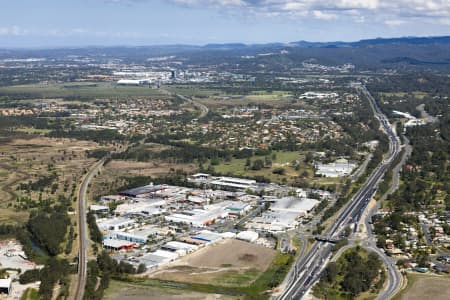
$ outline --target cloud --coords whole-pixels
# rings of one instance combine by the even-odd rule
[[[243,12],[247,14],[275,17],[295,17],[314,18],[323,20],[342,19],[352,18],[355,22],[367,19],[384,23],[401,22],[406,22],[410,20],[416,21],[420,19],[427,22],[437,23],[450,18],[450,0],[168,0],[173,4],[188,7],[203,8],[208,7],[222,10],[239,15]],[[116,2],[125,1],[134,1],[132,0],[111,0]]]
[[[22,36],[27,34],[28,32],[29,31],[25,30],[18,26],[12,25],[14,26],[8,26],[0,27],[0,36]]]
[[[18,26],[12,25],[14,26],[8,26],[0,27],[0,36],[8,36],[43,37],[87,37],[110,38],[127,38],[136,39],[146,37],[144,34],[138,32],[126,31],[102,31],[86,28],[76,28],[58,29],[36,28],[23,28]]]

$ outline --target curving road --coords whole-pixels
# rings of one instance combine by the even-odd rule
[[[78,233],[79,241],[78,272],[77,284],[75,296],[75,300],[81,300],[83,299],[86,282],[87,270],[87,260],[89,241],[87,233],[86,206],[86,196],[89,184],[92,179],[98,172],[103,165],[106,160],[103,159],[97,162],[96,162],[83,179],[79,190],[78,197],[78,218],[79,235]]]

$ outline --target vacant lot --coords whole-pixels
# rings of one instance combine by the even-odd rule
[[[112,281],[109,288],[106,292],[104,299],[109,300],[231,300],[236,298],[229,296],[214,294],[201,293],[180,289],[175,289],[152,286],[135,285],[122,282]]]
[[[269,267],[276,254],[274,250],[261,246],[237,240],[227,240],[218,244],[209,246],[185,257],[164,269],[151,274],[151,277],[163,280],[192,283],[209,284],[227,286],[244,286],[248,285],[252,282],[263,272]]]
[[[450,277],[427,276],[415,274],[408,275],[408,285],[403,293],[395,298],[398,300],[419,300],[426,299],[441,300],[445,300],[450,299]]]

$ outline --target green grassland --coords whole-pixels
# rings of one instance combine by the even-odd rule
[[[305,170],[310,176],[312,172],[312,168],[302,163],[304,158],[299,152],[274,151],[276,158],[272,162],[272,167],[265,167],[260,170],[253,170],[251,168],[246,168],[247,159],[233,159],[229,162],[221,161],[219,165],[213,166],[215,171],[216,172],[227,175],[240,176],[246,177],[263,176],[269,178],[274,181],[280,181],[284,178],[288,179],[289,177],[296,176]],[[285,168],[285,175],[272,174],[272,171],[276,168]],[[297,171],[293,168],[291,163],[296,160],[300,162],[301,166],[299,170]],[[264,160],[265,156],[255,156],[251,158],[252,162],[259,159]]]
[[[252,170],[251,167],[246,167],[247,159],[233,159],[230,161],[221,160],[219,164],[213,166],[215,172],[220,174],[229,176],[248,177],[264,176],[274,182],[282,183],[284,181],[287,183],[291,183],[296,179],[293,177],[302,177],[306,174],[309,182],[314,184],[326,186],[340,184],[342,180],[337,178],[314,177],[314,171],[311,165],[304,163],[304,154],[299,152],[279,151],[272,151],[276,156],[275,160],[272,160],[272,167],[265,167],[260,170]],[[255,156],[250,159],[252,163],[259,159],[264,161],[265,157],[263,156]],[[282,174],[276,174],[272,171],[282,168],[286,171]],[[293,162],[297,162],[298,166],[294,167]],[[271,155],[268,156],[272,159]]]
[[[0,87],[0,95],[8,95],[12,98],[28,97],[45,98],[68,98],[73,97],[90,98],[88,97],[97,98],[115,97],[152,96],[162,98],[167,98],[168,96],[155,89],[144,86],[119,86],[113,83],[66,83],[62,84],[35,84]]]
[[[38,300],[42,299],[40,298],[37,290],[35,289],[30,288],[26,289],[24,293],[20,299],[21,300]]]
[[[398,92],[394,93],[380,93],[381,96],[392,97],[392,96],[399,97],[404,97],[409,94],[409,93],[403,92]],[[414,97],[418,99],[423,99],[426,95],[427,97],[428,93],[419,91],[417,91],[411,93]]]

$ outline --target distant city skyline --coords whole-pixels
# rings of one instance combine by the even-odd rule
[[[2,3],[0,14],[0,48],[97,46],[191,44],[200,45],[211,43],[253,43],[290,42],[304,40],[315,42],[330,41],[354,41],[362,39],[381,37],[427,36],[450,35],[450,1],[446,0],[278,0],[83,0],[15,0]]]

